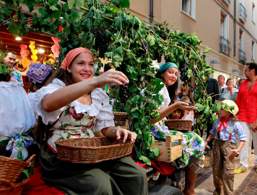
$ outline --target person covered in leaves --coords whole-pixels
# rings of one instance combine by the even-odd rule
[[[42,168],[42,174],[45,181],[57,187],[67,194],[115,194],[119,195],[126,194],[135,194],[142,195],[147,194],[147,185],[146,176],[143,170],[135,164],[131,157],[125,157],[118,159],[95,164],[79,164],[62,161],[57,158],[57,153],[56,142],[60,140],[82,137],[90,138],[100,133],[107,137],[124,142],[129,141],[134,142],[137,136],[134,132],[118,127],[114,127],[114,117],[108,96],[100,87],[110,84],[123,85],[129,83],[128,79],[122,72],[111,70],[105,72],[99,76],[94,77],[94,60],[93,55],[89,49],[85,48],[76,48],[69,51],[62,62],[60,71],[51,83],[35,92],[30,94],[30,100],[36,113],[42,120],[41,124],[37,130],[45,130],[44,134],[39,141],[41,146],[40,160]]]
[[[194,194],[194,190],[196,178],[197,159],[203,156],[204,152],[204,140],[196,133],[192,131],[182,132],[170,130],[162,121],[162,123],[158,122],[160,123],[155,124],[155,128],[152,130],[154,136],[158,139],[159,135],[165,136],[169,134],[183,134],[183,150],[182,157],[176,160],[179,168],[185,168],[186,175],[186,179],[184,192],[186,195],[190,195]],[[163,96],[163,103],[159,109],[160,115],[159,120],[164,118],[171,113],[176,112],[176,110],[181,110],[184,114],[184,111],[193,110],[193,107],[186,102],[176,100],[176,92],[178,88],[179,72],[178,66],[174,63],[168,62],[161,64],[158,71],[157,76],[163,80],[164,86],[161,90],[159,94]]]
[[[34,125],[36,120],[31,106],[27,95],[25,91],[21,85],[17,82],[11,79],[12,70],[7,64],[0,63],[0,126],[0,154],[15,159],[24,160],[29,157],[29,149],[33,144],[33,139],[31,136],[31,129]]]

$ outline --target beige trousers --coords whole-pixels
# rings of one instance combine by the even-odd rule
[[[234,159],[233,161],[229,160],[229,156],[231,152],[232,149],[236,149],[237,145],[227,141],[222,141],[216,140],[214,141],[213,154],[213,178],[215,189],[214,194],[217,195],[233,195],[234,174],[233,172],[234,170]]]

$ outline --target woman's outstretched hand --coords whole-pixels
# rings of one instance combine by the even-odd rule
[[[137,135],[135,132],[132,132],[128,130],[124,129],[120,127],[115,127],[116,129],[115,135],[117,140],[122,140],[124,144],[128,139],[131,142],[135,142]]]
[[[95,78],[98,86],[102,86],[106,84],[112,84],[121,85],[125,85],[129,83],[129,80],[125,74],[119,71],[113,70],[115,69],[111,69],[103,73],[97,77]]]
[[[180,101],[176,101],[176,103],[175,101],[173,105],[177,108],[175,109],[188,110],[193,110],[196,108],[194,106],[190,106],[188,103]]]
[[[102,132],[105,136],[116,139],[118,141],[122,141],[124,143],[128,140],[133,143],[134,142],[135,142],[137,135],[136,133],[120,127],[108,127],[110,128],[106,128],[102,130]]]

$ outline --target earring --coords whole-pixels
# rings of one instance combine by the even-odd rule
[[[70,73],[71,73],[71,70],[69,69],[66,70]]]

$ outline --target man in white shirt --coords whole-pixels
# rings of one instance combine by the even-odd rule
[[[21,73],[15,68],[16,60],[16,54],[12,53],[13,52],[8,52],[5,58],[3,59],[4,63],[5,64],[9,66],[11,68],[12,68],[11,80],[17,81],[21,86],[23,86],[23,82]]]
[[[217,79],[218,81],[219,89],[220,94],[225,87],[226,89],[225,79],[226,78],[222,75],[219,75]]]

